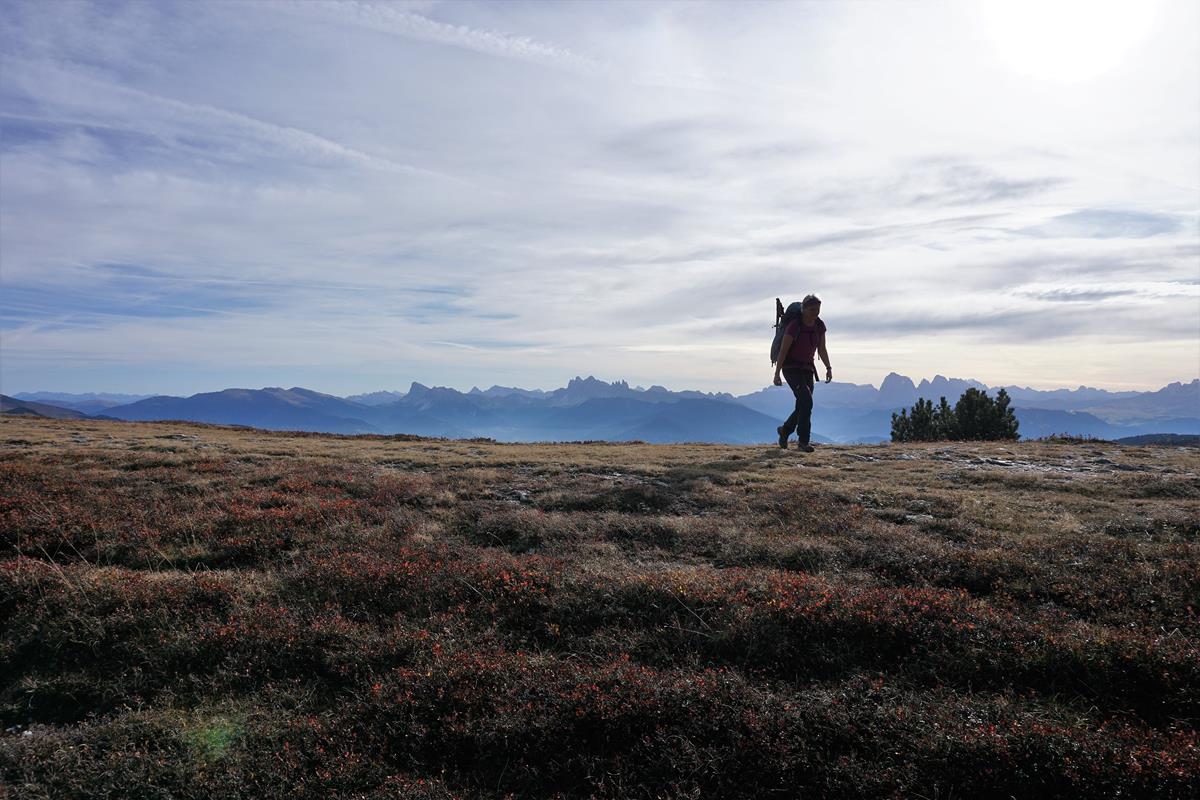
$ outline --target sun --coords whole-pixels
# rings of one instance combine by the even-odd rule
[[[1130,51],[1147,36],[1154,20],[1156,3],[1145,0],[985,0],[982,7],[984,24],[1002,60],[1012,69],[1035,78],[1066,83],[1075,83],[1097,77],[1121,65]]]

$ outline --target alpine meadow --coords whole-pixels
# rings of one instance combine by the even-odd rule
[[[301,434],[186,424],[4,418],[2,423],[0,713],[11,727],[0,743],[0,768],[9,798],[98,796],[442,798],[571,797],[1194,797],[1200,781],[1196,720],[1200,704],[1200,450],[1073,440],[830,446],[816,463],[767,447],[588,443],[534,445],[396,437]]]

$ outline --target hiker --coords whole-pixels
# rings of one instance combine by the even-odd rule
[[[810,442],[814,384],[818,376],[813,354],[818,355],[826,367],[826,382],[832,382],[832,370],[825,342],[826,325],[819,317],[821,305],[820,298],[810,294],[800,303],[791,303],[778,324],[785,326],[776,362],[773,383],[777,386],[782,385],[781,372],[796,398],[795,409],[783,425],[777,428],[779,448],[787,449],[789,437],[794,430],[799,438],[799,449],[805,452],[814,452]]]

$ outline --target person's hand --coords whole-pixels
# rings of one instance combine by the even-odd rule
[[[776,373],[773,379],[773,385],[778,386],[782,386],[782,381],[780,375]]]
[[[832,369],[830,366],[826,371],[826,377],[825,382],[829,384],[832,380]]]

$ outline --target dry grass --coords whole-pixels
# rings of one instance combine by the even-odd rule
[[[537,445],[276,433],[187,424],[9,419],[0,422],[0,713],[0,798],[151,794],[176,797],[691,797],[1112,796],[1192,797],[1200,787],[1200,451],[1091,442],[971,443],[820,448],[815,454],[722,445],[563,444]]]

